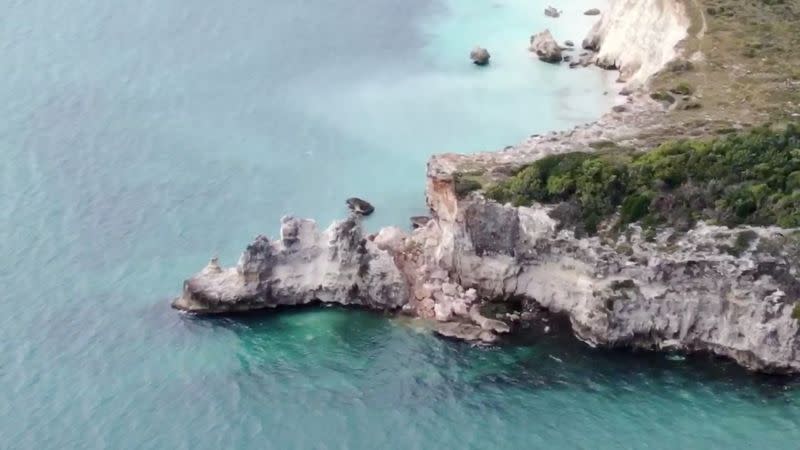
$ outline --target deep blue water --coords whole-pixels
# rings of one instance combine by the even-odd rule
[[[579,12],[603,2],[578,1],[562,6],[566,15],[555,22],[541,15],[545,2],[530,0],[297,1],[233,0],[228,2],[159,0],[74,1],[5,0],[0,19],[0,158],[0,302],[0,448],[477,448],[797,448],[800,441],[800,396],[797,381],[752,376],[727,363],[704,357],[676,360],[662,355],[593,351],[562,335],[487,350],[439,340],[417,325],[359,311],[312,309],[249,318],[202,320],[177,314],[167,306],[185,279],[216,253],[230,265],[255,233],[275,233],[282,213],[314,217],[324,224],[344,214],[344,198],[360,194],[378,207],[368,226],[406,223],[408,216],[424,211],[424,174],[426,157],[435,152],[493,150],[518,141],[528,135],[593,120],[610,105],[608,73],[571,70],[538,63],[526,53],[527,36],[547,26],[561,39],[579,41],[591,22]],[[466,58],[475,43],[488,47],[494,56],[490,68],[474,68]]]

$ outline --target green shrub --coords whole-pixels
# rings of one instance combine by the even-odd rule
[[[728,253],[734,256],[738,257],[750,248],[751,243],[758,238],[758,234],[751,230],[745,230],[738,233],[732,247],[728,246],[724,246],[723,249]]]
[[[454,189],[457,197],[462,198],[471,192],[478,190],[482,188],[482,184],[474,177],[470,175],[461,173],[457,173],[453,175],[454,185]]]
[[[800,225],[800,131],[795,125],[781,131],[759,128],[745,133],[724,135],[710,140],[668,141],[650,152],[634,154],[616,148],[595,153],[572,153],[547,156],[522,169],[510,178],[489,188],[486,193],[489,198],[518,205],[529,205],[534,202],[549,203],[569,202],[579,207],[587,231],[592,232],[601,223],[618,211],[620,225],[639,221],[647,227],[663,224],[682,229],[689,228],[697,219],[710,220],[729,226],[744,224],[761,225],[775,224],[786,228]]]
[[[650,195],[644,194],[640,194],[636,193],[626,197],[621,206],[620,211],[620,219],[621,223],[626,224],[638,221],[643,218],[648,214],[651,201]]]
[[[797,320],[800,321],[800,303],[796,303],[794,306],[792,313],[792,317]]]

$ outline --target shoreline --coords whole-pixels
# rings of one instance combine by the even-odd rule
[[[282,221],[281,238],[275,242],[261,236],[248,248],[235,268],[223,269],[214,261],[184,285],[184,294],[173,303],[175,308],[202,313],[228,313],[272,306],[329,302],[404,313],[434,323],[438,334],[467,341],[493,343],[519,321],[537,321],[537,311],[568,316],[574,336],[593,347],[625,347],[688,353],[707,352],[731,358],[750,370],[774,373],[800,373],[800,341],[797,322],[791,317],[793,268],[790,262],[770,266],[763,278],[747,275],[753,264],[766,264],[773,257],[758,250],[762,243],[777,246],[783,236],[778,228],[725,228],[700,223],[684,235],[674,235],[671,229],[660,230],[652,241],[640,227],[633,227],[627,235],[614,237],[579,237],[562,229],[546,205],[512,207],[489,201],[477,191],[512,175],[517,169],[548,155],[613,148],[652,149],[668,137],[688,130],[669,127],[673,107],[651,98],[650,82],[657,83],[657,74],[628,95],[625,105],[615,107],[594,122],[570,130],[534,136],[506,150],[465,155],[449,153],[432,156],[428,162],[426,198],[433,220],[410,234],[396,227],[382,228],[378,234],[366,236],[355,214],[320,233],[313,221],[285,217]],[[662,53],[648,53],[664,64],[687,57],[689,42],[706,34],[705,15],[700,11],[703,25],[657,16],[654,20],[686,24],[688,34],[675,44],[676,53],[665,61]],[[742,229],[754,234],[758,246],[738,256],[720,253],[723,243],[735,241]],[[630,58],[613,63],[629,81],[646,62]],[[632,0],[611,0],[627,14],[649,14],[648,5]],[[493,315],[485,308],[501,299],[521,299],[511,312]],[[729,288],[719,281],[729,279],[739,296],[735,308],[728,303]],[[691,17],[688,3],[665,0],[661,2]],[[595,62],[609,67],[602,48],[603,36],[590,35],[601,47]],[[690,136],[707,136],[714,122],[687,131]],[[643,29],[647,40],[657,39],[663,28]],[[691,274],[699,260],[706,268],[700,277]],[[719,318],[720,311],[733,309],[737,312]],[[666,242],[678,251],[663,249]]]

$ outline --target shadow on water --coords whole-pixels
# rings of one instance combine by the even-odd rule
[[[270,372],[279,368],[322,379],[328,370],[349,377],[374,378],[373,383],[399,386],[396,391],[404,391],[404,402],[424,402],[438,390],[463,399],[479,391],[513,389],[526,391],[549,390],[576,390],[588,393],[609,392],[623,395],[642,390],[660,394],[691,388],[738,396],[741,400],[799,403],[800,378],[754,374],[727,359],[704,353],[686,355],[624,349],[599,349],[590,347],[574,337],[568,322],[558,318],[550,319],[550,333],[542,333],[541,328],[519,331],[495,347],[478,347],[462,342],[445,341],[407,324],[398,325],[385,314],[359,308],[313,304],[222,316],[200,316],[182,315],[181,321],[194,326],[232,332],[236,337],[240,370],[227,374],[241,381],[271,377]],[[387,392],[375,389],[365,397],[383,398]]]
[[[515,353],[518,357],[513,359],[500,373],[491,375],[499,382],[525,387],[531,385],[531,380],[536,380],[535,384],[594,390],[600,385],[611,386],[624,386],[634,384],[644,384],[654,386],[669,386],[684,388],[691,385],[700,386],[720,392],[736,393],[744,397],[758,397],[762,399],[783,399],[796,403],[800,400],[797,395],[800,390],[800,377],[754,373],[745,369],[730,359],[707,352],[690,353],[666,352],[621,348],[593,348],[576,338],[567,319],[562,317],[550,318],[551,332],[543,333],[539,324],[528,330],[518,330],[504,342],[502,351]]]
[[[329,319],[327,324],[329,329],[343,338],[361,338],[365,333],[369,334],[371,330],[380,330],[386,328],[388,315],[380,312],[354,306],[345,306],[333,304],[325,304],[317,301],[301,305],[287,305],[246,312],[239,312],[216,315],[196,315],[180,313],[185,320],[197,323],[205,323],[215,326],[228,328],[240,334],[248,334],[254,332],[278,332],[296,328],[304,318],[316,315],[322,315]]]

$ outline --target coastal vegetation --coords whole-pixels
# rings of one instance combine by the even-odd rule
[[[793,124],[781,129],[762,127],[709,139],[668,141],[651,151],[644,153],[622,148],[614,148],[591,153],[577,152],[548,156],[522,168],[509,178],[488,187],[485,196],[502,203],[510,202],[517,206],[530,205],[535,202],[559,205],[559,211],[569,211],[567,222],[588,233],[595,233],[601,223],[613,220],[613,226],[618,228],[639,221],[646,229],[662,225],[687,231],[698,219],[729,226],[746,225],[777,225],[783,227],[800,227],[800,128]],[[750,244],[748,235],[742,235],[735,245],[735,250],[740,251]]]
[[[482,188],[481,178],[482,172],[478,171],[473,171],[469,172],[458,172],[453,175],[454,187],[457,196],[461,198],[471,192],[478,190]]]

